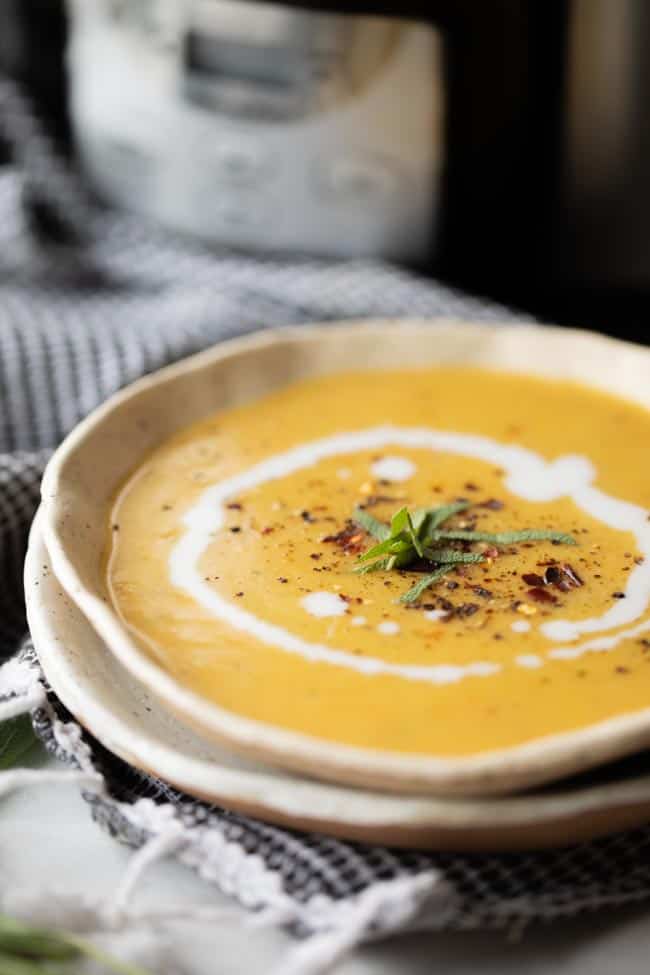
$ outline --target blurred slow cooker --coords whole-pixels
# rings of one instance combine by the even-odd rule
[[[0,12],[0,66],[24,82],[60,135],[67,133],[91,183],[104,199],[216,243],[262,251],[390,258],[431,270],[450,281],[562,317],[557,295],[650,296],[650,143],[643,122],[649,88],[650,5],[644,0],[550,0],[542,4],[508,0],[347,0],[290,0],[281,4],[253,0],[60,0],[4,0]]]

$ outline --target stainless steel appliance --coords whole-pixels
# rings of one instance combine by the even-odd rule
[[[74,144],[93,183],[106,198],[218,243],[260,250],[350,256],[381,256],[413,263],[453,282],[552,316],[590,324],[612,319],[612,330],[633,305],[644,322],[650,309],[650,141],[645,120],[650,93],[650,8],[646,0],[489,0],[272,0],[37,0],[5,0],[0,7],[0,65],[25,82],[48,117],[58,118],[60,132],[72,123]],[[67,20],[68,93],[63,88],[63,52]]]
[[[440,46],[431,26],[387,18],[333,14],[245,0],[74,0],[70,4],[70,38],[67,57],[70,83],[70,114],[78,150],[90,180],[105,198],[217,243],[264,250],[346,256],[372,255],[404,260],[426,259],[433,243],[443,148]]]

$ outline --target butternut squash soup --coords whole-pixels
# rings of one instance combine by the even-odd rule
[[[523,744],[551,734],[579,729],[650,706],[650,480],[646,472],[650,439],[650,414],[643,408],[577,384],[483,370],[447,368],[340,373],[290,386],[257,401],[213,415],[159,446],[125,482],[112,507],[106,572],[115,608],[141,647],[181,684],[231,712],[335,743],[442,757],[462,757]]]

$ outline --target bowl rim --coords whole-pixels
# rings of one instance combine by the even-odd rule
[[[518,745],[461,757],[421,755],[343,745],[233,713],[181,686],[139,648],[113,608],[101,596],[84,585],[74,561],[57,529],[61,493],[65,485],[66,466],[116,408],[133,403],[159,384],[169,384],[242,353],[258,352],[281,341],[308,343],[336,333],[338,337],[373,332],[379,337],[396,328],[463,330],[467,338],[538,338],[575,355],[577,346],[585,354],[590,349],[645,358],[650,374],[650,349],[595,333],[527,322],[482,323],[446,318],[408,318],[377,320],[346,320],[269,329],[226,340],[141,378],[120,390],[82,420],[57,448],[46,468],[41,487],[44,538],[57,578],[117,659],[183,721],[204,734],[277,765],[337,781],[401,791],[447,795],[486,795],[504,793],[568,775],[650,745],[650,706],[574,730],[542,736]],[[500,371],[535,372],[535,366],[528,370],[498,365]],[[591,376],[582,381],[598,387]]]
[[[78,722],[114,754],[150,774],[156,775],[190,795],[230,808],[291,827],[332,833],[348,839],[422,847],[430,845],[479,850],[516,849],[534,842],[531,830],[544,830],[543,847],[564,842],[567,827],[576,830],[581,841],[592,836],[591,817],[606,810],[639,809],[639,823],[650,807],[650,773],[587,784],[578,788],[495,798],[400,796],[348,787],[259,768],[231,767],[214,758],[192,755],[155,734],[139,714],[138,684],[109,651],[78,608],[62,590],[53,571],[42,534],[42,514],[37,512],[31,529],[24,574],[28,621],[40,664],[52,689]],[[125,694],[124,684],[112,692],[114,669],[97,677],[91,663],[99,653],[112,659],[112,667],[128,676],[127,718],[115,717],[107,693]],[[90,633],[85,636],[70,629],[70,617],[79,619]],[[86,662],[89,639],[93,644],[90,668]]]

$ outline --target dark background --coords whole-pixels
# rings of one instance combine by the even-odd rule
[[[576,55],[576,18],[590,1],[594,11],[603,5],[595,0],[432,0],[428,4],[409,0],[397,6],[387,0],[346,2],[345,13],[370,12],[416,17],[434,22],[444,35],[447,153],[442,196],[441,228],[435,251],[423,270],[461,288],[496,299],[550,321],[595,329],[644,342],[650,341],[650,209],[646,222],[643,205],[650,181],[650,150],[640,138],[627,147],[603,192],[608,198],[578,211],[567,196],[569,106],[568,89]],[[66,117],[66,89],[63,62],[66,27],[60,0],[3,0],[0,9],[0,70],[21,81],[64,152],[72,153]],[[638,131],[643,131],[644,105],[650,105],[650,77],[644,87],[645,26],[650,44],[650,23],[647,0],[610,0],[611,9],[635,15],[636,46],[626,54],[640,63],[630,65],[632,109],[640,113]],[[599,130],[599,91],[593,88],[594,146],[603,135]],[[598,56],[608,61],[606,25],[592,25],[600,30]],[[629,273],[622,273],[614,254],[630,254]],[[321,7],[317,0],[304,0],[300,6]],[[336,0],[326,0],[324,7],[339,10]],[[614,30],[611,45],[620,43]],[[580,168],[573,176],[580,185]],[[577,34],[579,45],[589,42]]]

